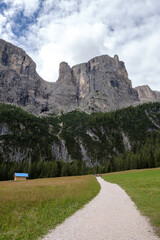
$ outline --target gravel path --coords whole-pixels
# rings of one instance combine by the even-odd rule
[[[153,229],[149,224],[148,219],[141,215],[136,208],[134,204],[124,190],[119,187],[118,185],[109,183],[98,177],[97,179],[101,186],[101,189],[99,194],[83,208],[67,219],[48,234],[43,240],[160,240],[154,233]]]

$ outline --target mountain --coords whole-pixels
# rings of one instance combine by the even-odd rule
[[[45,177],[52,177],[114,171],[139,168],[155,167],[160,166],[160,93],[156,91],[152,91],[148,86],[141,86],[133,89],[123,62],[120,61],[116,55],[112,58],[106,55],[96,57],[85,63],[79,64],[71,68],[67,63],[63,62],[60,64],[58,81],[51,83],[47,82],[40,77],[36,71],[36,65],[30,57],[21,49],[3,40],[0,40],[0,155],[0,180],[12,179],[13,172],[29,172],[30,178]]]
[[[46,82],[41,78],[39,76],[36,71],[36,65],[28,55],[21,49],[7,42],[0,40],[0,102],[8,103],[17,105],[23,107],[26,111],[31,112],[35,114],[38,114],[46,108],[47,106],[48,97],[50,92],[50,87],[52,84]]]
[[[138,93],[139,98],[142,103],[149,102],[160,102],[160,92],[151,90],[149,86],[147,85],[142,85],[144,86],[139,86],[135,88]]]
[[[36,65],[31,58],[27,55],[25,51],[3,40],[0,40],[0,102],[13,104],[21,107],[27,111],[35,115],[53,115],[65,113],[78,109],[87,113],[98,112],[107,112],[133,105],[134,106],[144,102],[144,97],[146,102],[155,101],[160,101],[160,93],[152,91],[153,90],[148,91],[147,87],[132,88],[131,82],[128,78],[128,75],[124,63],[115,55],[113,59],[107,55],[103,55],[92,59],[86,63],[79,64],[71,68],[67,63],[63,62],[60,64],[58,81],[51,83],[43,80],[36,72]]]
[[[14,171],[28,171],[31,178],[44,177],[49,177],[84,174],[88,173],[105,172],[130,169],[153,167],[160,167],[160,103],[149,103],[123,109],[108,113],[96,113],[88,114],[84,112],[74,111],[54,117],[37,117],[24,111],[20,108],[7,104],[0,104],[0,180],[11,179]]]

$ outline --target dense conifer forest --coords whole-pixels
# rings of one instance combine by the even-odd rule
[[[19,108],[12,105],[0,104],[0,180],[6,180],[13,179],[13,172],[28,172],[30,178],[56,177],[88,174],[93,173],[100,173],[132,169],[150,168],[155,167],[160,167],[160,103],[151,103],[123,109],[108,113],[98,113],[88,114],[79,111],[75,111],[59,116],[41,117],[37,117],[26,112]],[[63,160],[62,145],[67,153]]]

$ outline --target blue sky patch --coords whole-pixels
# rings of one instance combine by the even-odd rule
[[[18,37],[19,37],[25,34],[29,27],[30,26],[36,23],[39,16],[40,10],[41,12],[42,5],[44,1],[45,0],[41,0],[39,4],[39,8],[34,12],[32,16],[29,17],[24,15],[24,11],[19,11],[17,15],[14,17],[12,27],[12,32]]]
[[[0,13],[3,14],[5,12],[3,11],[7,9],[7,4],[3,2],[0,2]]]
[[[19,36],[23,35],[23,33],[27,30],[29,25],[31,24],[35,21],[34,18],[31,18],[24,16],[24,14],[22,11],[20,12],[15,16],[14,21],[12,25],[12,30],[15,35],[19,37]]]

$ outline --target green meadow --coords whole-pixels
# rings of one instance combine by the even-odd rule
[[[156,227],[156,231],[159,236],[160,236],[160,169],[158,168],[159,169],[139,170],[135,170],[114,173],[103,175],[103,179],[107,181],[112,183],[116,183],[122,187],[127,193],[135,203],[138,208],[142,214],[149,217],[152,225]]]
[[[100,190],[100,186],[95,177],[91,176],[78,176],[74,177],[68,177],[54,178],[42,179],[28,180],[23,182],[19,182],[9,181],[0,182],[0,240],[33,240],[43,236],[51,229],[61,222],[66,218],[71,215],[85,204],[91,200]]]

